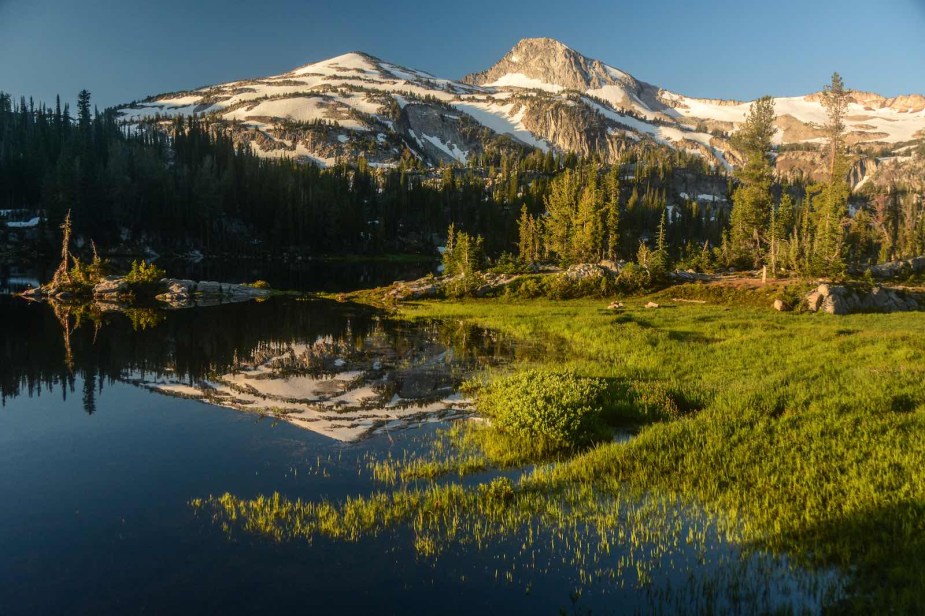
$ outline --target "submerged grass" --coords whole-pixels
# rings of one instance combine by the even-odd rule
[[[716,294],[704,304],[659,299],[660,309],[644,309],[647,298],[626,301],[626,310],[614,314],[596,301],[524,301],[482,300],[422,303],[403,309],[404,318],[455,320],[497,330],[534,344],[549,343],[550,352],[516,364],[512,369],[565,371],[611,384],[603,418],[613,423],[630,421],[642,425],[634,439],[565,451],[516,483],[501,479],[468,488],[456,483],[407,484],[453,473],[463,474],[538,459],[542,453],[516,447],[507,460],[499,451],[512,447],[511,436],[483,426],[462,430],[478,436],[455,437],[457,454],[384,463],[376,475],[393,489],[337,504],[292,502],[285,499],[243,501],[227,495],[211,502],[214,513],[226,524],[244,520],[245,528],[275,537],[325,535],[352,539],[402,522],[413,526],[420,551],[431,554],[447,541],[481,541],[541,527],[564,542],[583,542],[589,528],[597,528],[598,547],[626,541],[626,534],[641,533],[657,547],[692,541],[648,518],[627,514],[642,503],[660,503],[663,516],[672,502],[707,514],[693,534],[707,538],[709,528],[743,546],[786,556],[797,565],[815,569],[836,568],[849,579],[847,600],[827,590],[818,596],[831,610],[864,612],[881,605],[905,614],[925,603],[925,357],[925,315],[917,313],[842,316],[777,313],[765,308],[729,304]],[[644,582],[645,564],[659,559],[629,558]],[[575,555],[581,571],[596,569],[585,552]]]

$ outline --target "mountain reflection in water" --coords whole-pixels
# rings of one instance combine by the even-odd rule
[[[384,312],[365,306],[319,299],[280,297],[272,300],[183,310],[139,310],[123,313],[101,313],[72,307],[31,304],[11,298],[3,298],[0,332],[4,341],[0,366],[0,396],[5,399],[27,393],[32,397],[59,388],[64,397],[75,394],[75,383],[81,381],[84,409],[93,414],[97,398],[111,381],[127,382],[167,395],[194,398],[210,404],[279,417],[296,425],[344,441],[356,440],[378,430],[461,417],[469,405],[456,391],[463,380],[478,367],[511,359],[519,349],[492,332],[471,326],[440,322],[409,323],[390,319]]]

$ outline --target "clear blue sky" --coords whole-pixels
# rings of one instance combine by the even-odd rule
[[[925,0],[833,0],[723,1],[475,0],[453,2],[396,0],[120,0],[0,0],[0,90],[51,101],[58,92],[71,101],[79,89],[88,88],[101,108],[154,94],[244,78],[273,74],[348,51],[361,50],[398,63],[452,78],[489,67],[522,37],[553,36],[585,54],[630,72],[640,79],[692,96],[749,99],[765,94],[796,95],[820,89],[834,69],[841,72],[849,86],[890,95],[925,92]]]

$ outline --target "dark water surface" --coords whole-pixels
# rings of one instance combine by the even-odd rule
[[[509,345],[487,332],[422,324],[420,331],[366,308],[332,302],[283,300],[167,312],[152,326],[136,331],[126,315],[110,315],[98,324],[85,321],[65,339],[60,319],[50,307],[0,296],[0,600],[0,614],[215,613],[425,613],[429,614],[516,613],[622,613],[743,611],[742,592],[755,594],[746,605],[815,607],[790,582],[785,568],[756,562],[748,591],[725,589],[743,582],[710,564],[694,549],[675,551],[653,584],[639,588],[632,579],[604,582],[586,588],[569,559],[554,550],[540,549],[527,559],[517,556],[522,537],[513,536],[481,549],[462,545],[430,558],[416,555],[410,531],[403,526],[355,543],[320,538],[283,542],[240,532],[229,534],[189,501],[228,492],[245,499],[277,492],[291,499],[341,499],[380,490],[368,473],[368,458],[421,450],[437,428],[428,423],[346,444],[282,421],[157,393],[128,382],[139,374],[161,374],[191,382],[228,368],[249,355],[295,341],[344,340],[356,347],[375,334],[407,355],[425,348],[475,362],[502,362],[531,350]],[[718,540],[710,545],[710,562],[738,562],[737,549]]]

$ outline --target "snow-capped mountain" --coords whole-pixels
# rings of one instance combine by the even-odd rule
[[[381,60],[363,53],[350,53],[270,77],[232,82],[191,91],[160,95],[118,109],[127,122],[178,115],[203,114],[228,124],[238,138],[263,156],[297,158],[325,165],[364,156],[371,164],[390,164],[409,150],[429,163],[464,162],[487,149],[555,149],[614,160],[624,150],[646,140],[697,153],[716,164],[731,166],[738,160],[727,139],[747,114],[749,102],[690,98],[639,80],[624,71],[585,56],[552,39],[523,39],[491,69],[453,81]],[[891,98],[855,91],[848,113],[849,144],[877,145],[880,157],[902,157],[925,138],[925,96],[915,95]],[[826,120],[819,93],[802,97],[776,98],[778,144],[816,143],[824,140],[818,125]],[[784,171],[800,168],[813,157],[805,151],[779,156],[778,167]]]

